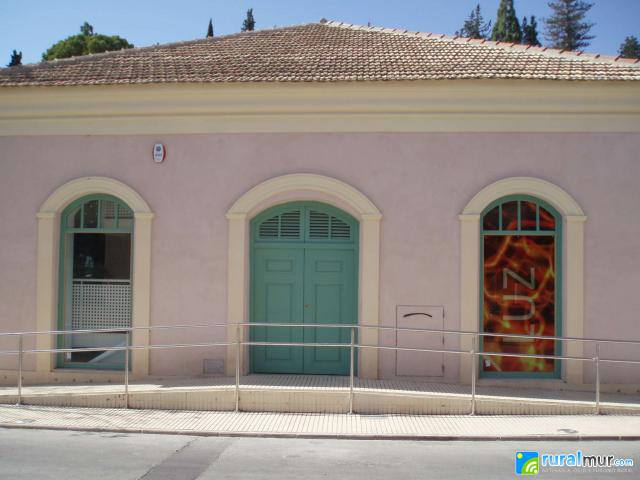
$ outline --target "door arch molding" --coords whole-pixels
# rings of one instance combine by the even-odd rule
[[[258,184],[239,197],[227,211],[228,229],[227,318],[230,325],[226,336],[230,342],[236,339],[237,331],[235,324],[249,322],[249,262],[250,220],[261,212],[277,204],[295,201],[320,201],[344,210],[358,220],[360,232],[359,247],[359,281],[358,300],[359,324],[377,326],[379,322],[379,274],[380,252],[380,224],[382,214],[370,199],[354,187],[334,178],[320,175],[299,173],[275,177]],[[376,349],[367,349],[359,352],[360,376],[364,378],[376,378],[378,374],[378,354]],[[360,338],[364,344],[378,345],[378,335],[377,330],[362,330]],[[226,374],[233,375],[235,371],[235,348],[227,347]],[[241,361],[241,372],[248,372],[248,350],[244,349]]]

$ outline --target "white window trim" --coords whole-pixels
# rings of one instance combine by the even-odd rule
[[[461,224],[461,280],[460,329],[477,332],[479,328],[480,248],[480,221],[483,210],[492,202],[505,196],[518,194],[529,195],[542,199],[558,210],[563,220],[563,301],[563,336],[582,337],[584,329],[584,224],[587,218],[578,203],[566,192],[559,187],[545,180],[529,177],[513,177],[500,180],[485,187],[470,200],[459,217]],[[564,361],[562,376],[567,383],[579,385],[583,383],[583,361]],[[565,342],[562,354],[570,356],[581,356],[583,351],[582,342]],[[460,381],[469,383],[471,366],[469,356],[464,355],[460,363]],[[469,351],[472,347],[472,341],[469,335],[461,340],[461,349]]]
[[[227,212],[228,226],[228,300],[227,311],[229,324],[245,323],[249,321],[249,256],[250,220],[262,211],[276,204],[292,201],[316,200],[331,204],[352,214],[360,223],[359,302],[359,324],[378,326],[379,320],[380,221],[383,216],[373,203],[362,193],[353,187],[337,179],[315,174],[291,174],[273,178],[259,184],[241,196]],[[365,349],[360,352],[359,376],[365,378],[378,378],[378,349]],[[363,344],[378,345],[378,331],[373,329],[363,329],[360,334],[360,340]],[[236,358],[236,348],[231,346],[227,350],[226,371],[229,376],[235,373]],[[248,350],[244,349],[241,360],[241,372],[248,372]],[[230,325],[227,334],[229,341],[236,341],[236,326]]]
[[[60,222],[60,215],[67,206],[77,199],[90,194],[108,194],[116,197],[126,203],[134,212],[133,256],[132,285],[132,325],[136,327],[145,327],[150,325],[150,288],[151,226],[154,215],[146,201],[130,187],[119,181],[105,177],[83,177],[71,181],[59,187],[45,201],[37,214],[38,225],[37,256],[37,331],[57,330],[58,277]],[[140,376],[149,374],[149,352],[145,348],[132,352],[132,373]],[[38,354],[36,362],[36,371],[40,373],[50,373],[55,367],[55,355]],[[149,345],[149,330],[134,330],[132,337],[133,344],[145,346]],[[37,349],[50,349],[55,347],[55,339],[53,335],[37,335]]]

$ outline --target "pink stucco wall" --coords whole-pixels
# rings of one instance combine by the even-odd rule
[[[352,185],[369,197],[383,213],[381,241],[380,304],[381,324],[394,326],[396,305],[444,305],[446,328],[459,329],[459,214],[472,196],[489,183],[505,177],[530,176],[552,181],[574,197],[588,216],[585,233],[585,336],[640,339],[640,134],[217,134],[209,135],[30,137],[0,137],[0,332],[35,329],[36,214],[42,202],[57,187],[74,178],[93,175],[109,176],[124,182],[141,194],[155,213],[152,243],[151,317],[153,324],[220,322],[226,321],[227,231],[225,213],[232,203],[251,187],[267,179],[289,173],[316,173],[334,177]],[[209,351],[152,352],[151,369],[154,374],[201,373],[203,358],[224,358],[223,349]],[[624,373],[605,372],[607,381],[640,381],[640,368],[627,367]],[[151,145],[161,140],[169,151],[165,163],[156,166],[151,159]],[[386,377],[394,376],[394,353],[382,352],[379,372]],[[447,358],[445,376],[450,379],[458,378],[457,359]],[[211,338],[224,339],[223,330],[210,333]],[[152,341],[163,341],[169,338],[155,333]],[[391,344],[394,338],[382,335],[382,343]],[[202,337],[183,335],[184,340]]]

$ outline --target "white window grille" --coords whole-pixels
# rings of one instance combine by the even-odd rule
[[[78,279],[73,279],[72,284],[72,330],[88,329],[127,328],[131,326],[131,280]]]

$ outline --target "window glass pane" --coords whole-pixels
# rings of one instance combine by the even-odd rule
[[[124,345],[126,341],[126,333],[85,333],[81,334],[66,335],[69,343],[65,348],[105,348],[120,347]],[[124,365],[124,351],[118,350],[108,350],[106,351],[72,352],[65,354],[68,362],[81,363],[115,369],[121,369]]]
[[[73,259],[73,278],[116,279],[130,279],[131,235],[127,233],[123,234],[99,234],[77,233],[74,236]]]
[[[118,228],[124,229],[129,228],[131,228],[133,224],[133,220],[130,218],[124,218],[120,217],[118,221]]]
[[[542,207],[541,206],[539,210],[540,220],[540,230],[555,230],[555,219],[552,214]]]
[[[483,239],[484,250],[483,297],[483,331],[489,333],[511,334],[537,336],[556,336],[555,308],[556,304],[555,291],[555,237],[551,235],[485,235]],[[499,353],[554,355],[555,342],[552,340],[485,336],[484,341],[484,351]],[[553,359],[517,357],[490,356],[482,359],[483,372],[554,372],[555,364]]]
[[[118,207],[118,228],[131,228],[133,224],[133,213],[131,209],[124,205],[120,204]]]
[[[537,206],[535,202],[523,201],[521,203],[521,230],[536,230],[536,210]]]
[[[116,206],[115,202],[108,200],[101,200],[101,228],[116,228],[115,220]]]
[[[84,204],[84,228],[97,228],[98,224],[98,200],[92,200]]]
[[[67,217],[67,227],[72,228],[80,228],[81,226],[81,215],[82,211],[80,206],[77,209],[70,213]]]
[[[499,230],[499,207],[497,206],[493,208],[493,209],[486,213],[483,219],[483,230]]]
[[[502,230],[517,230],[518,228],[517,206],[518,202],[516,201],[511,201],[502,204]]]

